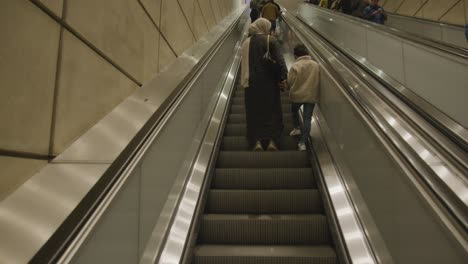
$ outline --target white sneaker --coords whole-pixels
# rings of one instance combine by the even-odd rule
[[[305,144],[303,143],[299,143],[298,146],[299,151],[306,151],[306,149],[307,149]]]
[[[290,132],[290,136],[296,136],[301,135],[301,130],[297,128],[295,128]]]

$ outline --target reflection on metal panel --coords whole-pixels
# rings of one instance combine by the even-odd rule
[[[105,164],[55,164],[47,166],[28,181],[15,192],[0,203],[0,263],[26,263],[49,238],[58,227],[69,215],[109,166]]]

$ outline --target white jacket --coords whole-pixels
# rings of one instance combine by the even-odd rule
[[[288,76],[288,86],[290,90],[290,98],[292,102],[297,103],[313,103],[317,102],[319,93],[320,77],[320,66],[316,62],[312,60],[311,56],[303,56],[298,58],[289,71]]]

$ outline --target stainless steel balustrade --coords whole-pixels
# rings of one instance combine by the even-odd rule
[[[239,21],[242,9],[229,16],[192,47],[183,54],[164,72],[138,90],[80,138],[67,150],[0,204],[0,263],[18,263],[55,261],[66,250],[60,262],[75,262],[90,258],[89,263],[136,263],[143,252],[144,246],[161,211],[178,171],[188,167],[184,162],[188,150],[194,150],[194,136],[205,114],[212,105],[208,104],[212,98],[216,99],[216,85],[223,76],[223,67],[232,57],[231,52],[238,40],[246,19],[245,15]],[[199,82],[186,85],[196,75]],[[155,137],[159,140],[154,144],[150,144]],[[95,246],[95,250],[90,250],[89,245]]]
[[[395,14],[387,14],[388,18],[384,25],[390,27],[432,40],[441,42],[446,44],[460,47],[468,49],[468,43],[466,40],[463,26],[453,25],[441,22],[437,22],[428,20],[401,15]]]
[[[358,218],[363,225],[372,250],[380,263],[464,263],[468,256],[466,229],[466,221],[467,203],[465,198],[467,192],[466,167],[460,171],[446,160],[443,154],[434,149],[430,141],[409,123],[378,94],[374,93],[368,82],[349,68],[329,45],[317,35],[311,35],[309,29],[286,12],[284,18],[298,34],[299,40],[291,33],[288,40],[290,49],[295,43],[304,42],[312,50],[315,57],[323,67],[319,107],[314,116],[312,138],[319,160],[328,160],[320,155],[328,152],[333,160],[320,164],[325,178],[331,171],[323,169],[331,166],[341,175],[345,189],[340,189],[336,192],[328,190],[331,196],[344,192],[349,194],[356,210]],[[455,182],[442,182],[449,179],[456,181],[451,192],[442,187],[446,184],[450,185]],[[458,217],[454,219],[448,209],[451,205],[458,213]],[[336,211],[336,218],[353,214]],[[460,203],[451,204],[454,193]],[[427,171],[428,166],[433,172]],[[345,238],[347,233],[342,230]],[[347,234],[352,237],[357,234]]]
[[[355,60],[361,62],[370,71],[378,76],[414,104],[424,111],[439,117],[441,126],[445,126],[447,130],[466,144],[468,140],[468,133],[466,129],[468,125],[468,116],[463,98],[468,96],[466,86],[468,82],[468,56],[466,52],[445,47],[429,41],[425,41],[410,35],[394,34],[378,25],[302,3],[298,10],[298,17],[323,36]]]
[[[191,172],[199,170],[199,165],[196,160],[207,126],[212,119],[212,112],[219,99],[226,80],[232,79],[232,73],[224,65],[231,65],[233,59],[232,52],[239,44],[247,19],[245,15],[236,23],[205,67],[193,81],[187,91],[177,103],[165,122],[164,126],[154,134],[145,148],[128,171],[124,173],[125,179],[118,188],[112,198],[100,214],[96,215],[96,223],[92,223],[76,242],[75,248],[67,252],[62,258],[60,263],[89,263],[93,262],[108,263],[154,263],[159,257],[167,240],[170,235],[172,222],[182,220],[175,213],[179,207],[179,195],[183,195],[182,191]],[[172,263],[168,257],[162,263]]]

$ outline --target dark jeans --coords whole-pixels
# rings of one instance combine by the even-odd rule
[[[276,20],[270,20],[271,24],[271,31],[275,32],[276,30],[277,24]]]
[[[314,108],[315,104],[313,103],[292,103],[291,106],[292,110],[293,122],[295,128],[300,128],[300,124],[299,113],[300,108],[303,104],[303,118],[304,126],[302,130],[301,129],[302,134],[299,143],[307,143],[308,137],[310,133],[311,127],[311,123],[312,115]]]

